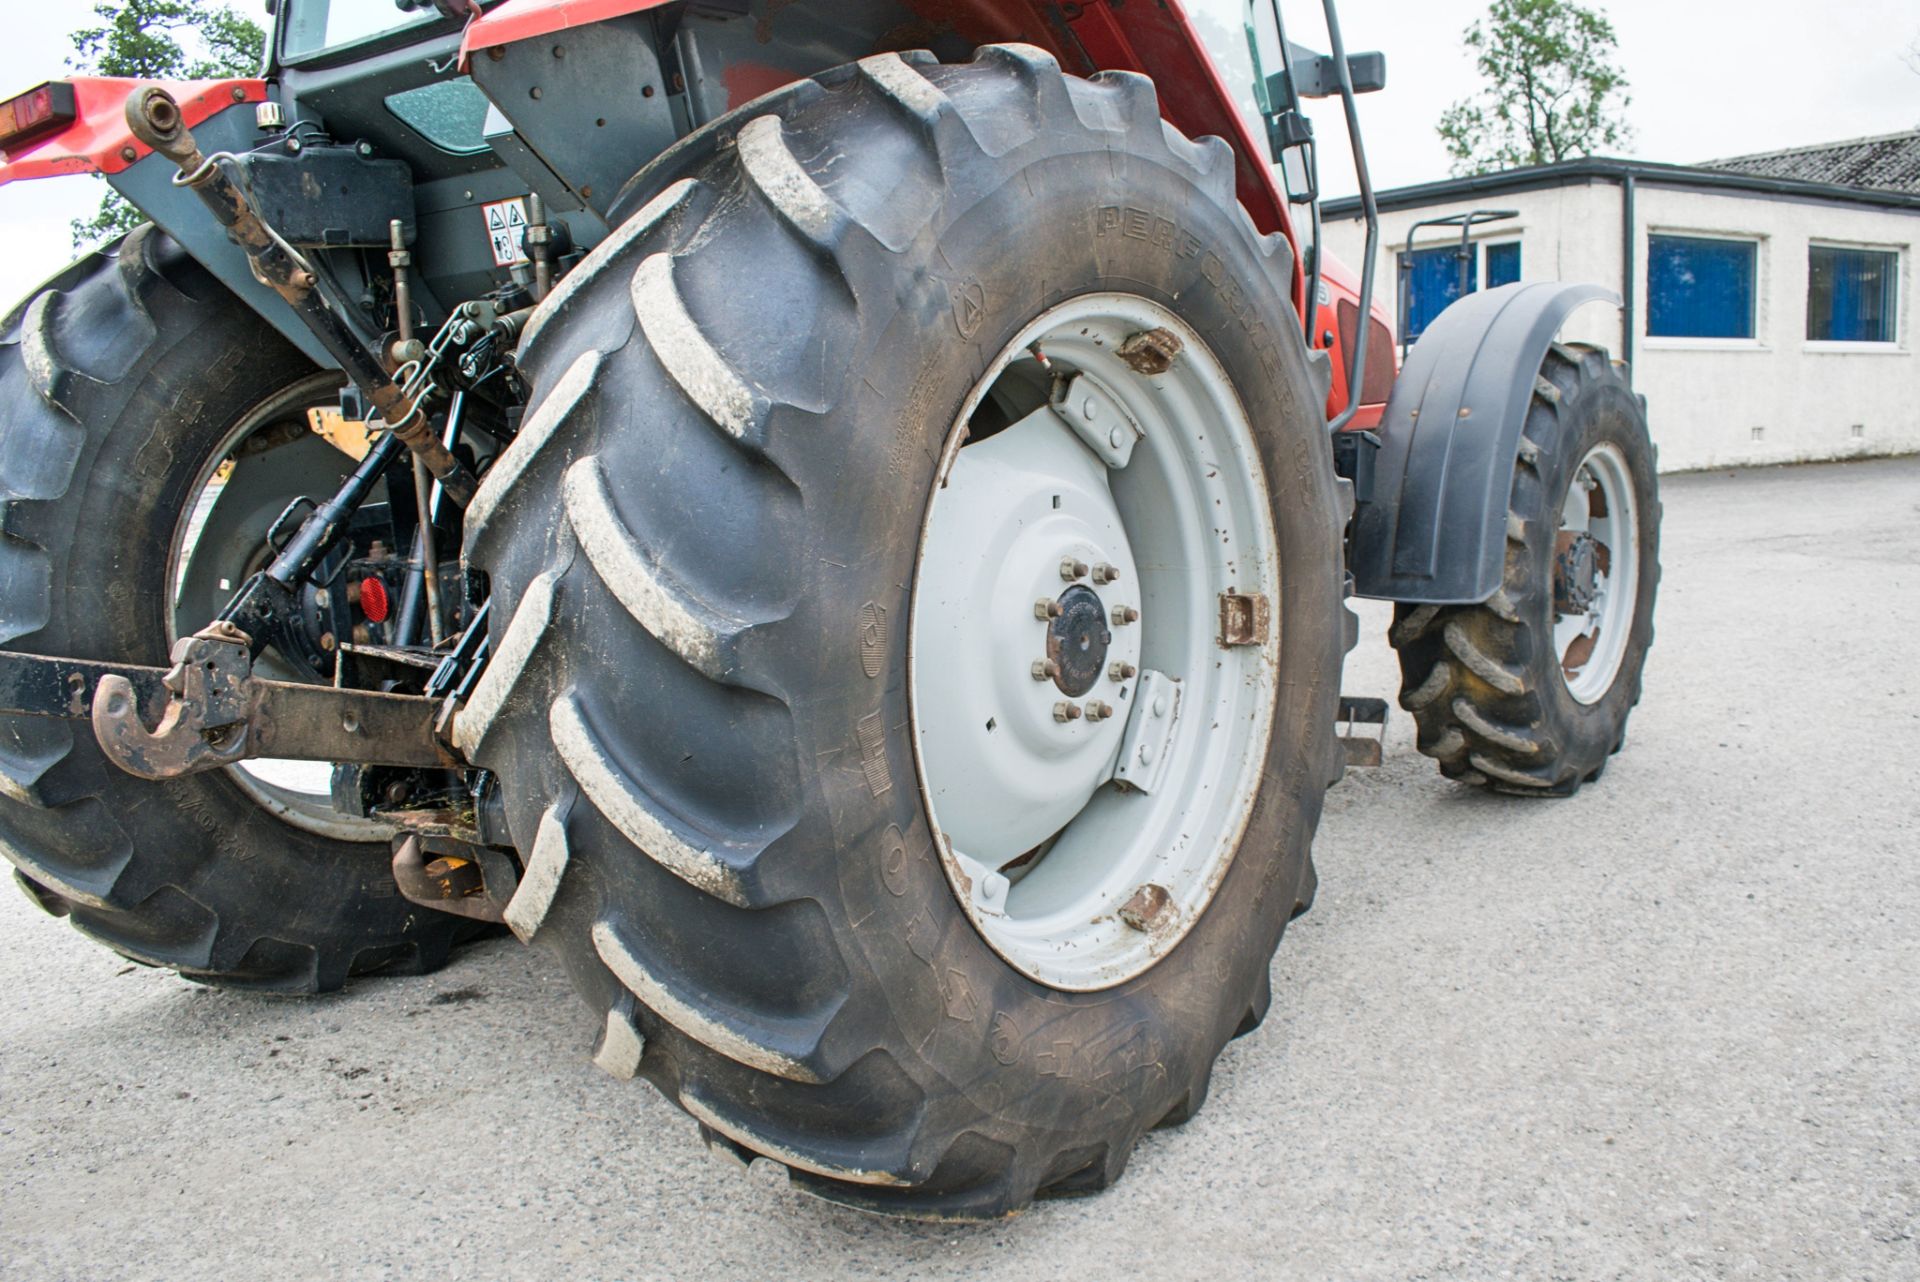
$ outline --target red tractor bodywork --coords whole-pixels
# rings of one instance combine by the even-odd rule
[[[220,111],[236,105],[263,102],[267,96],[267,81],[259,79],[229,79],[183,82],[149,82],[126,78],[73,77],[61,82],[73,87],[76,119],[56,132],[39,134],[14,147],[0,146],[0,185],[15,181],[87,173],[112,174],[124,171],[152,151],[135,137],[123,117],[125,101],[146,83],[160,83],[179,101],[184,124],[191,129]]]
[[[908,0],[924,22],[888,34],[899,48],[912,48],[928,29],[952,30],[974,44],[1025,42],[1047,49],[1071,72],[1087,76],[1108,70],[1140,73],[1155,81],[1168,121],[1191,137],[1218,135],[1234,148],[1239,198],[1260,231],[1284,235],[1301,264],[1302,246],[1262,142],[1256,138],[1179,0],[1123,5],[1114,0]],[[5,153],[0,182],[79,173],[118,174],[150,153],[124,122],[125,101],[143,82],[127,79],[73,78],[78,118],[57,132],[38,136]],[[462,64],[486,50],[661,7],[670,0],[507,0],[468,24],[461,43]],[[1331,355],[1333,376],[1327,410],[1330,418],[1347,406],[1346,368],[1357,331],[1358,284],[1352,273],[1330,257],[1323,266],[1323,289],[1308,329],[1309,343]],[[236,79],[169,84],[190,129],[222,109],[268,98],[268,81]],[[1368,378],[1360,410],[1347,426],[1358,430],[1376,424],[1392,380],[1394,345],[1383,308],[1374,308]],[[740,64],[726,68],[725,81],[734,106],[771,91],[793,78],[786,69]],[[1306,270],[1294,271],[1293,304],[1302,318],[1309,316]]]

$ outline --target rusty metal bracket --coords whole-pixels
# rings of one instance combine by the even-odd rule
[[[1348,768],[1378,768],[1383,762],[1385,729],[1389,715],[1389,707],[1386,700],[1374,697],[1341,696],[1337,719],[1347,732],[1340,735]],[[1352,731],[1359,725],[1377,725],[1381,729],[1378,737],[1355,735]]]
[[[1271,623],[1270,600],[1263,594],[1220,593],[1219,598],[1219,626],[1218,643],[1223,648],[1251,645],[1266,645],[1269,636]]]
[[[409,833],[396,839],[391,867],[395,882],[403,897],[413,903],[442,912],[493,923],[504,923],[506,908],[518,886],[518,874],[512,859],[506,853],[493,848],[422,833]]]
[[[248,634],[230,624],[218,623],[176,644],[169,669],[0,652],[0,715],[89,718],[104,752],[117,766],[146,779],[168,779],[259,757],[457,769],[465,764],[437,735],[433,726],[440,700],[253,678]]]

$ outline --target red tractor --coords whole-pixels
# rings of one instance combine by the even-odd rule
[[[1357,278],[1318,255],[1315,148],[1301,99],[1341,99],[1377,244],[1353,97],[1384,80],[1378,55],[1348,55],[1329,0],[1326,56],[1289,42],[1276,7],[1247,5],[1247,46],[1207,49],[1178,0],[280,0],[262,78],[169,85],[78,79],[44,84],[0,109],[1,180],[99,172],[152,222],[62,270],[5,321],[0,341],[0,842],[33,900],[125,956],[211,983],[291,993],[440,964],[456,942],[500,925],[558,955],[594,1014],[598,1066],[658,1086],[722,1152],[779,1165],[806,1191],[883,1213],[977,1219],[1110,1183],[1143,1133],[1193,1116],[1223,1045],[1261,1023],[1280,934],[1314,899],[1311,834],[1350,753],[1336,722],[1385,718],[1385,701],[1340,698],[1351,594],[1388,599],[1420,747],[1459,781],[1532,796],[1570,795],[1619,749],[1651,635],[1659,506],[1643,406],[1605,353],[1554,341],[1593,287],[1533,282],[1471,295],[1438,318],[1397,372],[1368,263]]]

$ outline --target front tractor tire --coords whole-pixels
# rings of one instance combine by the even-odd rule
[[[1002,1217],[1035,1197],[1106,1186],[1154,1127],[1198,1109],[1216,1056],[1269,1004],[1269,959],[1288,921],[1312,901],[1309,841],[1340,763],[1333,735],[1345,617],[1322,363],[1308,358],[1290,302],[1292,255],[1236,205],[1230,150],[1218,138],[1192,143],[1163,124],[1150,82],[1133,75],[1070,78],[1029,47],[987,47],[966,67],[888,54],[800,83],[717,121],[641,177],[616,233],[569,275],[534,319],[521,353],[535,390],[519,433],[466,514],[471,563],[491,576],[495,654],[454,733],[507,790],[507,822],[528,866],[508,923],[560,953],[600,1025],[594,1058],[605,1070],[650,1081],[699,1122],[714,1147],[747,1161],[770,1160],[811,1193],[875,1211],[941,1220]],[[1139,665],[1178,676],[1184,700],[1165,778],[1191,788],[1105,785]],[[1059,788],[1094,794],[1052,837],[1018,853],[1033,816],[996,800],[1031,781],[1021,768],[972,781],[941,763],[1001,743],[1056,752]],[[1119,418],[1078,435],[1050,417],[1048,379],[1092,372],[1144,426],[1130,465],[1100,452],[1125,443]],[[1169,834],[1157,845],[1123,825],[1091,829],[1153,883],[1130,900],[1097,861],[1078,827],[1128,804]],[[1231,650],[1216,637],[1228,587],[1249,597],[1271,583],[1271,626]],[[1097,903],[1058,939],[1022,914],[1044,881],[1064,904]],[[1023,520],[984,516],[1030,498],[1033,529],[1059,518],[1063,544],[1019,545]],[[987,856],[948,835],[962,825],[1005,843]],[[1108,413],[1096,396],[1055,403],[1062,415]],[[979,677],[1003,623],[1016,648]]]
[[[239,458],[220,494],[258,499],[250,545],[224,497],[210,506],[198,545],[219,542],[243,559],[289,494],[257,491],[250,478],[263,471],[298,493],[338,475],[340,455],[306,432],[305,407],[337,387],[161,232],[148,226],[74,264],[0,326],[0,646],[32,653],[165,666],[171,625],[202,626],[225,599],[218,575],[239,576],[234,566],[184,574],[175,553],[217,464],[238,450],[250,422],[276,447]],[[414,907],[395,893],[383,839],[343,840],[248,778],[226,770],[152,783],[112,766],[84,721],[0,716],[0,849],[17,867],[15,879],[37,905],[128,958],[222,986],[286,993],[332,991],[356,973],[430,970],[469,924]]]
[[[1621,368],[1595,347],[1555,344],[1542,365],[1521,440],[1511,492],[1502,584],[1487,602],[1465,606],[1399,605],[1389,634],[1402,666],[1401,704],[1416,718],[1418,747],[1450,778],[1509,794],[1565,797],[1597,779],[1624,742],[1628,715],[1640,699],[1660,570],[1658,552],[1660,517],[1655,460],[1642,399],[1633,393]]]

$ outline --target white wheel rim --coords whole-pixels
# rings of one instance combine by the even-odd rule
[[[1194,926],[1227,871],[1249,813],[1269,743],[1279,647],[1279,554],[1252,427],[1224,370],[1195,334],[1163,307],[1127,294],[1084,295],[1039,317],[1002,351],[968,401],[947,445],[923,534],[913,596],[908,678],[916,757],[936,844],[957,897],[989,945],[1018,970],[1054,988],[1082,992],[1116,985],[1148,969]],[[1263,643],[1220,644],[1222,594],[1260,599],[1272,609]],[[1143,374],[1117,352],[1129,339],[1158,329],[1179,341],[1170,369]],[[974,415],[996,410],[1013,424],[988,434]],[[1055,625],[1034,610],[1047,599],[1070,606]],[[1058,678],[1032,671],[1053,653],[1070,669]],[[1074,375],[1073,394],[1058,410],[1045,403]],[[1083,694],[1073,688],[1096,657],[1098,676]],[[1114,623],[1114,609],[1137,609],[1138,621]],[[1058,706],[1075,704],[1083,715],[1061,722]],[[1096,584],[1099,566],[1115,567],[1118,577]],[[1075,559],[1090,571],[1067,580]]]
[[[1631,636],[1638,581],[1638,524],[1628,460],[1618,446],[1607,442],[1592,449],[1576,468],[1562,506],[1553,562],[1555,648],[1567,688],[1576,700],[1588,705],[1599,701],[1611,689],[1621,667]]]

